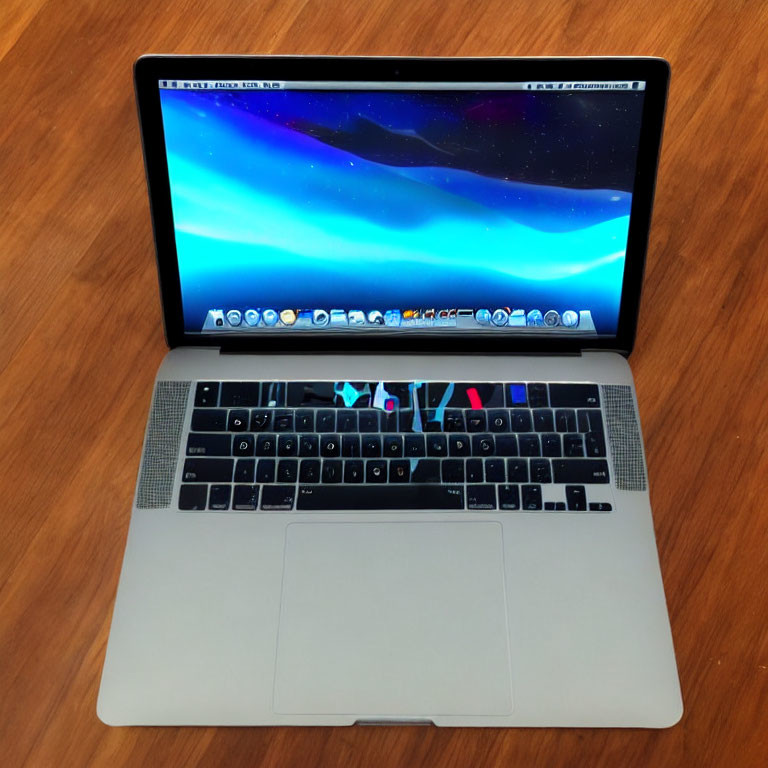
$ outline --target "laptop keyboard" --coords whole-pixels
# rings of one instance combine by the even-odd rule
[[[590,500],[590,489],[610,482],[598,385],[553,383],[342,382],[198,382],[183,468],[179,510],[243,511],[402,510],[612,511],[609,502]]]

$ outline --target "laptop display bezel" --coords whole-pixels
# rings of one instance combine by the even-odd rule
[[[645,57],[536,58],[440,58],[269,56],[200,56],[152,55],[139,58],[134,65],[134,79],[156,252],[166,340],[169,346],[214,346],[233,351],[288,352],[311,352],[496,353],[571,353],[600,349],[630,354],[635,338],[669,77],[669,64],[664,59]],[[502,334],[421,329],[406,332],[381,329],[359,332],[292,331],[278,334],[185,333],[166,152],[162,122],[159,83],[161,79],[250,79],[264,80],[475,82],[571,80],[643,80],[646,84],[618,323],[616,336],[559,336],[552,334]]]

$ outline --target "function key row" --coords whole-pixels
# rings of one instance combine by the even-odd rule
[[[379,382],[322,381],[304,382],[262,382],[256,381],[228,382],[198,382],[195,395],[195,406],[199,408],[227,407],[264,408],[284,407],[337,408],[374,408],[389,411],[405,408],[415,410],[422,408],[454,408],[479,410],[489,408],[515,407],[530,408],[600,408],[599,390],[596,384],[572,383],[521,383]]]
[[[193,432],[339,432],[344,433],[389,432],[450,433],[463,432],[478,433],[489,431],[496,434],[515,433],[593,433],[603,435],[602,415],[599,409],[506,408],[481,410],[461,409],[427,409],[416,411],[405,409],[390,412],[373,409],[314,409],[260,408],[256,409],[194,408],[190,427]]]

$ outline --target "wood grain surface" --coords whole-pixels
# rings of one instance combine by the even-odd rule
[[[0,8],[0,638],[0,766],[548,766],[763,766],[768,764],[768,344],[768,45],[768,3],[731,0],[632,2],[378,0],[225,2],[170,0],[160,3],[114,0],[5,0]],[[144,52],[465,55],[653,54],[671,60],[673,76],[636,352],[632,356],[647,449],[655,524],[685,702],[683,721],[669,730],[481,730],[416,727],[328,728],[109,728],[96,719],[96,696],[154,374],[165,353],[149,218],[132,88],[131,62]]]

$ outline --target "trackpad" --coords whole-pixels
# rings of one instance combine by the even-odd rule
[[[347,523],[293,523],[287,529],[273,706],[277,713],[427,716],[434,715],[509,715],[512,705],[501,525],[493,522],[353,522]]]

